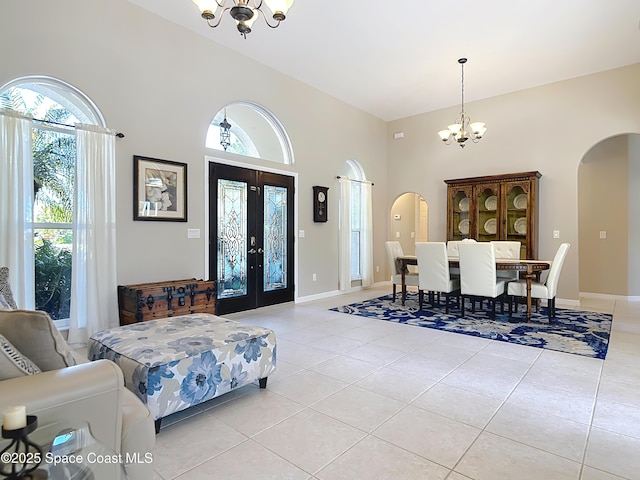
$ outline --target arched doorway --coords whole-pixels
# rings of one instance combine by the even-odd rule
[[[416,193],[412,192],[407,192],[396,198],[391,208],[390,217],[390,227],[388,236],[389,240],[399,241],[405,254],[410,255],[415,254],[415,242],[423,242],[428,241],[428,206],[423,197]]]
[[[640,296],[640,218],[640,134],[624,134],[605,139],[597,143],[584,155],[578,169],[578,226],[579,260],[579,290],[581,295],[586,294],[625,296]]]

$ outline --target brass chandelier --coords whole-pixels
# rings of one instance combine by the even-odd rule
[[[252,25],[261,14],[269,28],[277,28],[280,24],[286,18],[286,14],[293,4],[295,0],[193,0],[200,10],[202,18],[205,19],[210,27],[215,28],[220,24],[224,13],[228,11],[230,15],[235,21],[239,32],[246,40],[246,35],[252,31]],[[271,11],[271,16],[275,22],[274,24],[269,22],[268,15],[263,9],[263,3],[267,5]]]
[[[454,124],[448,126],[446,130],[442,130],[437,133],[445,144],[451,144],[454,140],[459,144],[461,148],[465,148],[465,142],[470,139],[476,144],[482,138],[487,129],[484,122],[476,122],[470,123],[470,119],[466,114],[464,110],[464,65],[468,60],[465,58],[460,58],[458,62],[461,66],[462,73],[461,78],[461,112],[459,117]]]

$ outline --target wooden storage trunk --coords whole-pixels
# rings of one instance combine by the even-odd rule
[[[118,286],[118,297],[120,325],[124,325],[162,318],[198,313],[206,313],[215,314],[215,303],[216,299],[215,282],[211,281],[198,280],[194,278],[174,281]]]

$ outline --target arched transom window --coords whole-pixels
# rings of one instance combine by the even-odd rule
[[[220,110],[213,119],[207,132],[206,147],[217,150],[226,150],[220,141],[221,125],[225,118],[229,126],[229,144],[226,149],[227,152],[250,157],[258,158],[284,164],[290,165],[294,163],[292,147],[288,136],[281,122],[268,110],[264,107],[255,103],[242,101],[229,104]]]

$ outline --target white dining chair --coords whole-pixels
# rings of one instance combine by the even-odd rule
[[[491,241],[494,247],[495,257],[497,259],[520,259],[521,247],[521,241]],[[505,281],[517,280],[519,277],[519,272],[517,271],[497,270],[497,278],[507,280]]]
[[[560,274],[565,258],[570,247],[570,243],[562,243],[559,247],[552,262],[547,278],[545,282],[532,282],[531,289],[531,297],[537,299],[547,299],[548,318],[550,323],[555,317],[555,301]],[[509,314],[511,317],[512,311],[512,305],[514,297],[527,297],[527,288],[525,278],[514,282],[509,282],[507,292],[509,296]]]
[[[474,243],[477,241],[474,239],[467,238],[462,240],[451,240],[447,242],[447,255],[450,257],[459,257],[459,251],[458,246],[462,243]],[[459,277],[460,273],[460,269],[455,267],[450,269],[450,275],[454,277]]]
[[[397,260],[397,258],[403,256],[403,250],[399,241],[387,241],[385,243],[389,265],[391,273],[391,278],[393,285],[393,300],[395,303],[396,295],[397,285],[402,285],[402,273],[400,268],[400,264]],[[419,283],[418,273],[406,271],[405,274],[405,291],[401,292],[404,296],[406,293],[406,286],[413,286],[417,287]]]
[[[418,287],[419,295],[419,309],[422,310],[425,290],[429,293],[430,304],[435,305],[436,292],[438,299],[438,307],[440,304],[440,293],[445,294],[445,310],[448,315],[449,309],[450,298],[453,294],[458,297],[458,305],[459,303],[460,278],[452,278],[449,272],[449,264],[446,244],[443,242],[416,242],[416,254],[417,258],[419,283]]]
[[[464,302],[465,296],[470,297],[472,304],[472,310],[475,314],[475,300],[479,297],[491,300],[491,318],[495,320],[495,303],[497,298],[504,300],[506,281],[502,279],[498,279],[496,275],[496,263],[493,245],[489,242],[480,242],[476,243],[463,243],[459,245],[460,280],[462,301],[461,312],[464,317]],[[501,301],[501,309],[504,310],[504,303]]]

